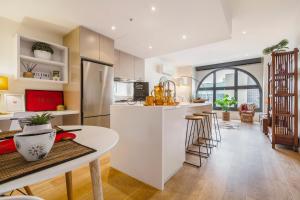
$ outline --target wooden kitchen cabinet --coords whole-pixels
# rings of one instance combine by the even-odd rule
[[[100,61],[106,63],[110,64],[114,64],[114,42],[111,38],[101,35],[99,35],[100,49]]]
[[[119,78],[123,75],[121,75],[120,64],[120,51],[116,49],[114,51],[114,66],[113,64],[114,72],[114,77]]]
[[[144,72],[145,74],[145,63],[144,59],[138,57],[134,57],[134,79],[140,81],[144,81],[145,77]]]
[[[115,49],[114,54],[114,77],[117,78],[125,79],[136,80],[144,81],[145,65],[144,59],[134,56],[122,51]]]
[[[119,60],[120,58],[119,68],[120,72],[120,78],[128,79],[133,80],[134,80],[134,60],[133,56],[127,53],[120,51],[119,56],[120,56]]]
[[[99,60],[100,58],[99,54],[100,50],[100,45],[99,34],[95,32],[90,30],[83,27],[80,27],[80,56],[82,57],[89,58],[95,60]]]
[[[80,27],[80,56],[83,57],[109,64],[113,64],[114,62],[114,41],[110,38],[93,31],[83,27]]]

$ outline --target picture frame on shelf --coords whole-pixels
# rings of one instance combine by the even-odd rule
[[[50,73],[46,72],[41,72],[38,71],[34,72],[34,78],[37,79],[50,80]]]
[[[60,81],[60,71],[54,70],[56,71],[52,71],[52,80],[56,81]]]
[[[25,107],[24,94],[9,93],[5,93],[7,94],[4,94],[4,101],[5,111],[8,112],[21,112],[25,111]]]

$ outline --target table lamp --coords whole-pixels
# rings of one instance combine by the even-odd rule
[[[0,76],[0,91],[7,90],[8,90],[8,77],[4,76]]]
[[[0,92],[6,90],[8,90],[8,77],[4,76],[0,76]],[[1,109],[0,111],[0,115],[7,114],[2,112],[1,113]],[[0,102],[1,103],[1,100]],[[1,108],[1,105],[0,106]]]

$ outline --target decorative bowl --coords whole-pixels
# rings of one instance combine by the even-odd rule
[[[54,143],[56,134],[56,130],[54,129],[43,129],[45,130],[41,130],[29,132],[25,132],[19,133],[14,135],[14,141],[17,151],[23,156],[25,160],[30,161],[36,161],[42,159],[46,157],[50,151]]]
[[[208,101],[208,99],[196,98],[198,99],[193,99],[192,102],[195,103],[206,103],[204,102]]]
[[[34,56],[37,58],[39,58],[47,60],[51,60],[52,54],[50,52],[39,50],[34,50]]]

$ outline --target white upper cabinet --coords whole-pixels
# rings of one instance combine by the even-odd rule
[[[49,42],[34,38],[32,38],[20,35],[16,35],[16,78],[20,80],[32,81],[36,81],[65,84],[68,83],[68,48],[62,45]],[[48,53],[51,57],[45,58],[35,54],[32,50],[33,46],[41,42],[47,44],[52,51],[52,53]],[[27,72],[35,65],[30,77],[26,76]]]

